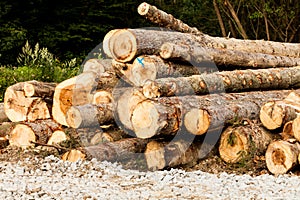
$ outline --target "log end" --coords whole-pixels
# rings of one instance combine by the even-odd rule
[[[103,50],[107,57],[112,58],[112,55],[109,48],[110,43],[110,39],[113,35],[115,33],[120,30],[118,29],[114,29],[110,31],[105,35],[105,36],[103,40]]]
[[[49,145],[57,144],[64,141],[68,139],[67,136],[64,131],[58,130],[56,131],[54,131],[49,139],[47,143]]]
[[[81,116],[81,113],[79,109],[76,109],[78,108],[73,106],[67,111],[66,116],[66,121],[69,127],[75,128],[79,128],[81,125],[83,120]]]
[[[99,59],[90,59],[88,60],[87,60],[83,66],[83,72],[93,72],[97,74],[103,73],[105,72],[105,68],[101,63]]]
[[[209,114],[206,110],[198,109],[192,109],[186,113],[184,117],[184,124],[187,130],[191,133],[195,135],[201,135],[207,132],[208,129],[210,125],[210,118]]]
[[[156,141],[152,141],[147,144],[145,152],[145,157],[147,164],[149,170],[153,170],[154,171],[163,169],[166,165],[164,154],[164,147],[162,143]]]
[[[286,141],[280,140],[281,141],[277,141],[273,142],[269,145],[265,155],[266,159],[266,164],[269,171],[274,174],[284,174],[294,167],[297,162],[299,150],[294,147],[294,145]]]
[[[138,13],[142,16],[147,15],[149,10],[150,10],[150,5],[148,3],[144,2],[140,4],[137,9]]]
[[[156,98],[161,96],[158,85],[157,85],[155,81],[151,80],[148,80],[144,83],[143,88],[143,93],[145,97],[150,99],[152,98]]]
[[[34,147],[34,144],[31,142],[36,142],[36,137],[34,131],[28,126],[21,124],[17,124],[14,129],[11,131],[9,141],[10,145],[16,146],[20,147],[24,149],[32,147]]]
[[[97,91],[93,96],[92,104],[96,104],[94,105],[101,104],[106,104],[111,103],[113,102],[113,98],[111,93],[107,91],[103,90],[101,91]]]
[[[162,58],[167,59],[171,58],[174,50],[174,45],[171,43],[164,43],[161,47],[160,51],[160,55]]]
[[[85,154],[78,150],[72,149],[74,150],[71,150],[67,152],[64,154],[62,154],[64,155],[60,158],[65,161],[76,162],[79,160],[85,160],[86,156]]]
[[[299,142],[300,142],[300,116],[297,116],[293,121],[292,126],[292,130],[294,138]]]
[[[135,86],[143,86],[147,79],[148,80],[154,80],[156,79],[157,71],[154,61],[150,58],[152,57],[142,56],[138,56],[133,63],[133,65],[131,71],[132,74],[131,81]]]
[[[260,114],[260,119],[262,123],[266,128],[270,130],[274,130],[282,126],[283,120],[285,116],[284,117],[284,112],[281,106],[279,106],[276,102],[272,101],[274,102],[268,102],[261,107]]]
[[[28,82],[25,82],[24,84],[24,88],[23,88],[25,96],[27,97],[31,97],[35,94],[35,90],[33,85]]]

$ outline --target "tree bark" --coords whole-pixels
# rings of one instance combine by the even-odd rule
[[[84,158],[88,159],[95,158],[99,161],[117,161],[124,160],[128,158],[137,153],[142,153],[145,149],[148,141],[143,139],[135,138],[126,138],[128,139],[123,139],[118,141],[105,143],[100,144],[95,146],[91,146],[79,148],[76,150],[70,150],[72,151],[66,153],[63,157],[64,160],[75,161],[76,161],[80,158]],[[75,154],[74,156],[72,155]]]
[[[93,97],[92,104],[98,105],[96,104],[108,104],[113,102],[112,91],[111,91],[108,89],[104,90],[97,90],[93,95]]]
[[[161,46],[161,50],[160,54],[162,58],[167,59],[180,59],[186,62],[200,64],[203,62],[212,62],[218,65],[222,65],[221,68],[229,66],[235,66],[241,68],[259,68],[282,67],[287,67],[300,66],[300,58],[295,58],[284,56],[278,56],[266,54],[245,52],[236,50],[225,49],[221,49],[205,47],[196,43],[192,45],[178,44],[169,43],[165,43]]]
[[[232,123],[232,121],[242,118],[259,119],[260,106],[265,102],[271,99],[279,100],[285,98],[289,91],[283,91],[278,91],[251,92],[243,93],[232,93],[216,94],[200,96],[163,97],[151,100],[145,100],[136,105],[130,119],[134,131],[137,137],[144,138],[148,138],[160,135],[174,135],[184,123],[186,129],[191,133],[197,135],[201,135],[205,133],[209,130],[223,128],[224,124]]]
[[[5,122],[9,122],[9,120],[6,114],[5,113],[4,107],[4,103],[0,103],[0,123]]]
[[[120,77],[130,84],[134,86],[142,86],[146,80],[154,80],[158,78],[167,77],[175,77],[188,76],[198,74],[205,72],[211,72],[213,69],[205,67],[195,67],[191,65],[185,64],[176,63],[164,60],[157,56],[153,55],[143,55],[145,56],[140,56],[136,58],[132,64],[125,63],[121,63],[113,60],[113,64],[117,71]]]
[[[143,87],[143,93],[147,98],[151,98],[163,96],[185,95],[192,94],[196,94],[196,95],[220,92],[232,92],[253,90],[280,89],[296,88],[300,86],[300,67],[293,67],[291,68],[261,69],[255,70],[242,70],[228,71],[216,72],[208,74],[204,74],[187,77],[167,78],[163,78],[152,81],[150,80],[146,81]]]
[[[141,3],[139,10],[141,10],[140,14],[145,17],[152,22],[163,26],[176,31],[187,33],[192,33],[198,37],[197,40],[205,46],[210,47],[219,48],[223,49],[223,48],[240,51],[269,54],[273,55],[284,56],[299,58],[300,56],[299,50],[300,44],[294,43],[283,43],[270,41],[258,40],[243,40],[231,38],[230,39],[226,38],[214,37],[204,34],[196,28],[191,28],[186,24],[161,10],[157,9],[157,8],[146,3]]]
[[[90,104],[84,104],[86,105],[75,106],[71,106],[69,110],[66,113],[66,122],[68,123],[69,127],[76,128],[90,127],[99,126],[113,121],[113,116],[112,105],[110,104],[100,104],[96,105]]]
[[[51,110],[52,98],[53,94],[46,94],[48,91],[51,93],[51,88],[50,90],[47,83],[29,81],[29,83],[25,82],[20,82],[8,87],[6,90],[4,97],[4,109],[5,113],[9,120],[13,122],[26,121],[34,121],[40,119],[49,119],[51,116]],[[39,95],[42,97],[25,97],[25,89],[28,93],[32,92],[33,95]],[[29,92],[28,88],[34,89]],[[42,89],[44,84],[46,89]],[[38,89],[37,85],[42,86]]]
[[[163,169],[167,167],[175,167],[181,165],[185,165],[189,164],[192,165],[196,163],[200,159],[201,155],[201,143],[194,143],[190,144],[182,139],[177,141],[166,144],[162,142],[152,141],[148,143],[145,152],[145,156],[147,164],[149,170],[159,170]]]
[[[231,126],[225,129],[222,134],[220,139],[219,152],[221,159],[228,163],[237,163],[244,159],[253,159],[255,155],[260,155],[264,154],[266,150],[272,139],[271,134],[265,129],[257,124],[250,121],[241,121],[240,125],[236,127]]]
[[[300,148],[298,143],[290,143],[286,141],[280,140],[273,142],[269,145],[265,155],[266,159],[266,163],[268,170],[272,173],[276,175],[280,174],[284,174],[286,173],[294,167],[297,163]]]
[[[39,97],[45,99],[52,99],[53,97],[55,88],[57,84],[55,83],[51,83],[41,82],[33,80],[34,81],[30,81],[24,82],[23,90],[24,90],[25,97]]]

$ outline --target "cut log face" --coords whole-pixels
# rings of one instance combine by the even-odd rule
[[[293,144],[286,141],[280,140],[279,141],[275,141],[273,142],[269,145],[265,155],[267,167],[270,172],[274,174],[284,174],[293,168],[297,163],[297,161],[299,153],[299,144],[295,143]]]
[[[34,147],[34,144],[30,142],[36,142],[36,136],[34,132],[31,128],[26,125],[22,124],[18,124],[12,131],[10,134],[9,142],[10,144],[11,145],[20,147],[24,149],[32,147]]]
[[[27,113],[27,121],[35,121],[41,119],[47,119],[51,118],[51,114],[50,113],[51,109],[49,108],[50,106],[45,101],[40,98],[37,98],[36,100],[35,98],[31,105]]]
[[[92,104],[96,104],[94,105],[101,104],[108,104],[113,102],[113,100],[112,93],[106,90],[100,90],[96,92],[93,96]]]
[[[299,142],[300,142],[300,117],[299,115],[293,120],[292,125],[292,130],[294,138]]]
[[[113,35],[115,33],[121,29],[115,29],[110,31],[109,31],[105,36],[103,40],[103,50],[107,57],[112,58],[112,55],[110,51],[110,39]]]
[[[59,143],[64,141],[68,139],[68,138],[64,131],[58,130],[56,131],[54,131],[50,137],[47,143],[48,145],[59,144]]]
[[[55,88],[57,84],[55,83],[51,83],[41,82],[33,80],[34,81],[30,81],[24,82],[24,93],[26,97],[36,97],[47,98],[52,99],[53,97]]]
[[[67,152],[64,155],[63,153],[62,160],[66,161],[75,162],[77,162],[79,160],[85,160],[86,155],[81,152],[81,151],[73,149],[74,150],[71,150]]]
[[[94,72],[96,74],[100,74],[109,71],[113,71],[112,62],[112,60],[110,59],[96,59],[95,58],[87,60],[83,66],[83,73],[86,72]]]
[[[236,163],[248,157],[256,155],[260,155],[265,152],[268,146],[271,141],[271,135],[264,128],[259,126],[255,124],[251,124],[246,126],[242,125],[237,127],[229,127],[225,130],[223,132],[221,136],[219,148],[220,157],[227,163]]]

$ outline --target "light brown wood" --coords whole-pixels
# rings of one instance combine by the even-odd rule
[[[112,93],[110,91],[106,90],[99,90],[93,94],[93,97],[92,104],[98,105],[96,104],[108,104],[113,102],[113,100]]]
[[[241,125],[236,127],[229,127],[225,129],[222,133],[220,140],[219,151],[220,156],[225,162],[230,163],[235,163],[239,162],[244,159],[253,159],[255,155],[259,156],[265,153],[268,146],[272,139],[271,135],[265,128],[258,125],[254,123],[247,121],[241,121]]]
[[[31,128],[26,125],[22,124],[19,124],[11,131],[9,141],[10,145],[17,146],[23,148],[23,149],[30,148],[34,147],[34,144],[30,142],[36,142],[36,136],[34,132]]]
[[[111,64],[112,60],[110,59],[101,59],[91,58],[93,59],[89,59],[84,63],[83,68],[83,72],[93,72],[97,74],[99,74],[103,73],[107,71],[113,71],[113,68]]]
[[[46,98],[51,99],[53,98],[55,88],[57,84],[55,83],[40,82],[38,81],[33,80],[31,81],[24,82],[23,91],[24,89],[24,95],[27,97],[40,97],[44,99]]]
[[[72,150],[71,150],[67,152],[62,155],[61,159],[65,161],[76,162],[79,160],[85,160],[86,155],[81,152],[81,151],[74,149]]]
[[[9,122],[9,120],[6,114],[5,115],[4,107],[4,103],[0,103],[0,123],[5,122]]]
[[[290,170],[296,165],[298,161],[299,149],[299,144],[297,143],[290,143],[286,141],[280,140],[271,143],[268,147],[265,155],[266,159],[266,164],[269,171],[274,174],[284,174],[288,172]]]
[[[54,131],[47,142],[48,145],[60,144],[59,143],[67,140],[68,138],[68,137],[64,131],[60,130],[55,130],[57,131]]]
[[[109,50],[110,46],[109,48],[110,44],[110,39],[113,35],[115,33],[121,29],[113,29],[115,30],[110,30],[105,36],[103,40],[103,50],[106,56],[110,58],[112,58],[112,55]]]

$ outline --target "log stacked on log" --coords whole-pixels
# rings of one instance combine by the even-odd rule
[[[151,21],[172,30],[118,29],[109,31],[103,40],[103,49],[108,59],[91,58],[85,62],[82,73],[74,77],[57,84],[31,81],[16,84],[6,89],[4,104],[5,113],[13,124],[2,129],[6,131],[0,137],[9,138],[9,144],[25,147],[33,147],[37,145],[57,146],[57,142],[68,147],[58,146],[64,150],[63,160],[75,161],[79,159],[89,159],[93,157],[102,160],[114,161],[133,158],[135,153],[144,154],[148,169],[157,170],[180,165],[194,164],[207,155],[207,149],[212,149],[219,139],[218,134],[210,144],[204,139],[218,132],[222,133],[219,143],[219,155],[226,163],[239,163],[245,156],[266,155],[266,165],[271,173],[278,174],[286,172],[298,163],[300,134],[299,130],[300,90],[300,44],[294,44],[257,40],[243,40],[212,37],[207,35],[149,4],[143,2],[138,8],[138,13]],[[284,126],[281,135],[274,133]],[[112,132],[106,132],[107,127],[114,127]]]

